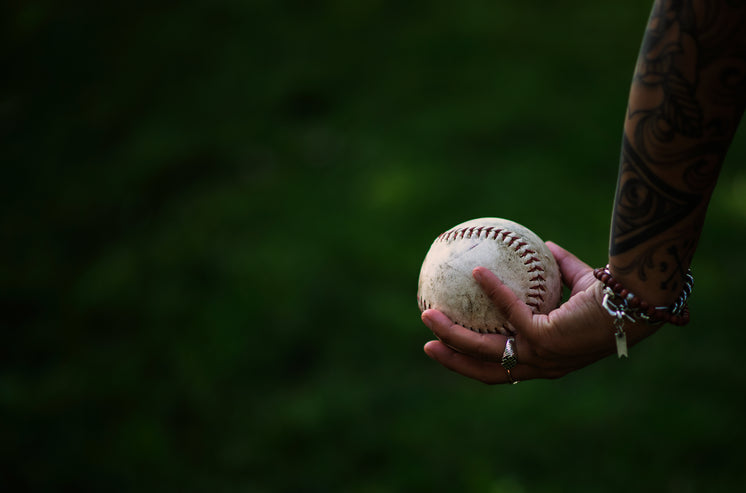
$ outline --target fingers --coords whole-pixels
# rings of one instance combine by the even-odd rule
[[[453,350],[440,341],[430,341],[425,345],[424,349],[427,355],[445,367],[464,376],[489,384],[498,384],[511,382],[504,368],[498,363],[478,360]],[[516,368],[510,371],[515,372]]]
[[[426,310],[422,315],[422,320],[444,344],[461,352],[472,355],[476,359],[484,360],[499,361],[502,356],[507,337],[497,334],[480,334],[453,323],[447,316],[436,310]]]
[[[510,383],[511,378],[501,364],[503,354],[508,337],[498,334],[481,334],[455,324],[444,314],[436,310],[426,310],[422,315],[422,320],[440,340],[430,341],[423,347],[427,355],[447,368],[463,375],[489,384]],[[554,373],[545,369],[541,370],[525,363],[530,360],[527,348],[517,344],[514,349],[518,365],[511,370],[512,378],[518,380],[538,378],[554,378]]]
[[[486,268],[482,267],[478,267],[473,270],[473,276],[483,290],[490,298],[494,303],[499,312],[503,314],[511,325],[519,331],[526,328],[530,325],[532,317],[531,309],[525,303],[518,299],[511,289],[504,285],[493,272]]]
[[[542,371],[530,366],[519,364],[510,370],[510,376],[505,368],[498,362],[479,360],[454,350],[440,341],[429,341],[424,347],[425,353],[431,358],[450,370],[472,379],[488,384],[505,384],[540,378],[558,378],[562,373]]]
[[[425,351],[430,357],[449,369],[468,377],[490,384],[510,382],[510,378],[501,363],[507,340],[506,336],[499,334],[481,334],[454,323],[444,314],[437,310],[426,310],[422,315],[422,320],[438,338],[438,341],[430,341],[425,346]],[[585,366],[597,358],[588,359],[586,354],[576,354],[573,348],[565,348],[554,343],[547,345],[524,336],[522,332],[517,332],[514,350],[518,365],[510,371],[514,380],[526,380],[540,378],[551,379],[560,377],[572,370]],[[563,343],[571,342],[574,338],[561,337]]]

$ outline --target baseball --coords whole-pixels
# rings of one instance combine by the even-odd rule
[[[505,318],[497,309],[472,276],[472,270],[479,266],[488,268],[523,301],[536,313],[547,313],[558,306],[561,296],[561,278],[558,266],[551,252],[545,244],[534,232],[515,222],[499,218],[481,218],[464,222],[441,234],[434,241],[424,260],[420,272],[417,297],[420,310],[437,309],[449,317],[453,322],[480,333],[499,333],[510,336],[513,332],[505,323]]]

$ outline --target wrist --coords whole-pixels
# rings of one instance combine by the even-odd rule
[[[666,305],[657,305],[639,297],[613,276],[608,266],[594,270],[594,276],[603,283],[605,296],[604,306],[610,314],[621,313],[624,317],[633,322],[642,321],[649,323],[671,323],[675,325],[684,325],[689,322],[688,300],[693,288],[693,277],[690,269],[684,277],[683,288],[677,299],[673,303]]]
[[[671,289],[661,289],[660,287],[665,284],[665,278],[660,277],[659,273],[646,270],[644,275],[636,275],[636,271],[628,272],[619,270],[613,263],[606,265],[606,269],[616,282],[620,283],[627,289],[648,303],[657,306],[667,306],[673,304],[679,295],[678,292]]]
[[[687,300],[692,291],[693,283],[693,278],[690,271],[686,274],[683,290],[678,299],[671,306],[655,306],[638,297],[613,277],[608,266],[594,270],[594,275],[599,282],[598,287],[603,293],[601,305],[611,317],[614,329],[614,333],[618,357],[628,357],[626,326],[637,327],[644,325],[650,327],[657,328],[666,323],[671,323],[675,325],[684,325],[689,322],[689,314]]]

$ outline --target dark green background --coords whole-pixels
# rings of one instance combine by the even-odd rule
[[[563,245],[594,266],[604,264],[627,91],[651,2],[639,0],[589,1],[215,1],[164,2],[10,2],[0,20],[2,68],[0,103],[2,342],[0,346],[0,456],[4,491],[419,492],[735,491],[746,481],[743,291],[746,226],[746,136],[741,131],[726,164],[696,259],[691,325],[667,328],[633,349],[629,361],[608,359],[560,380],[527,382],[513,387],[488,387],[447,371],[428,359],[420,348],[431,336],[420,322],[415,296],[419,265],[434,236],[460,221],[479,216],[508,217]]]

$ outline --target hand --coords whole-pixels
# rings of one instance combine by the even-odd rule
[[[552,242],[546,242],[559,265],[564,283],[571,289],[571,296],[565,303],[548,314],[532,314],[531,309],[524,303],[488,269],[479,267],[473,270],[474,278],[506,317],[509,325],[515,332],[515,353],[518,363],[509,373],[500,364],[508,337],[498,334],[481,334],[455,324],[438,310],[427,310],[422,313],[422,320],[440,340],[426,343],[424,350],[432,358],[446,367],[463,375],[489,384],[510,383],[512,379],[520,381],[539,378],[558,378],[572,371],[579,369],[615,352],[615,344],[613,319],[602,305],[603,285],[595,279],[591,268],[572,254]],[[656,328],[643,323],[626,323],[625,329],[629,346],[655,332]]]

